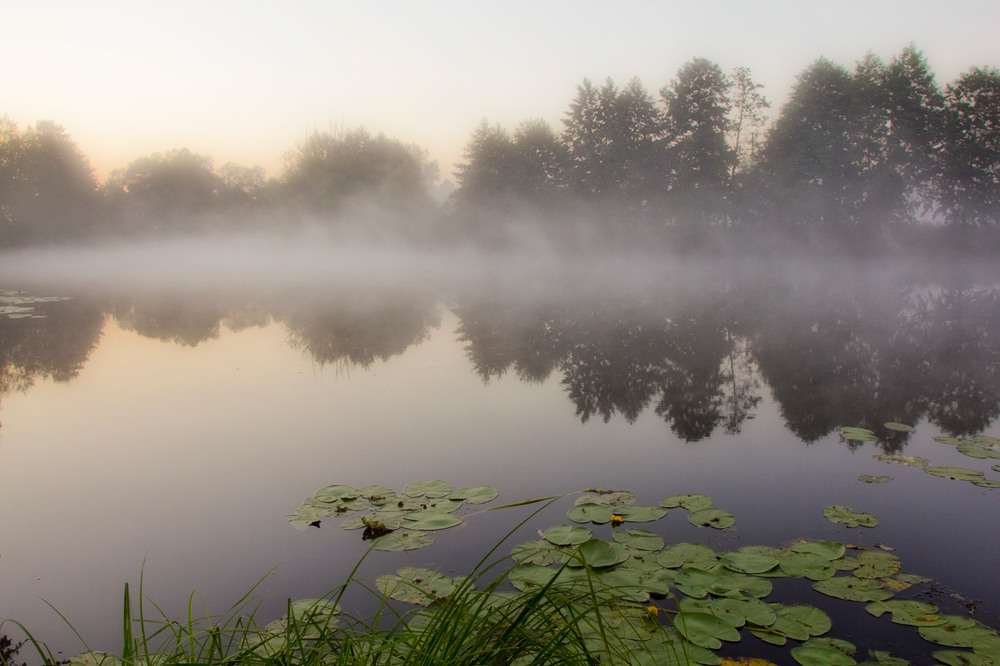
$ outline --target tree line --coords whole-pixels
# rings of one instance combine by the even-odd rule
[[[1000,218],[1000,71],[975,67],[940,89],[922,53],[911,44],[887,64],[869,52],[851,71],[822,57],[799,74],[788,101],[769,125],[769,103],[746,67],[727,73],[704,57],[686,62],[655,98],[636,77],[621,88],[610,78],[602,86],[583,79],[558,131],[544,120],[527,120],[511,131],[484,120],[473,130],[457,174],[458,188],[444,206],[437,206],[428,193],[438,171],[424,149],[364,130],[315,132],[287,153],[281,175],[268,179],[262,168],[228,164],[215,169],[210,158],[182,149],[137,159],[98,184],[87,159],[60,126],[45,120],[23,130],[7,118],[0,119],[0,247],[75,241],[104,236],[132,236],[292,224],[303,217],[342,227],[348,223],[405,234],[490,238],[506,220],[529,221],[555,237],[584,218],[608,235],[648,237],[669,229],[697,235],[708,228],[820,229],[869,237],[899,223],[924,222],[953,227],[996,226]]]

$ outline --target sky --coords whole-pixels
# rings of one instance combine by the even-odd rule
[[[558,130],[579,83],[586,77],[601,84],[608,76],[621,86],[636,75],[654,95],[675,76],[678,68],[693,57],[706,57],[728,71],[737,66],[749,67],[777,112],[794,84],[796,75],[821,56],[850,68],[870,50],[888,62],[912,41],[923,51],[941,87],[973,66],[1000,66],[1000,4],[992,0],[865,0],[787,1],[558,0],[342,2],[338,0],[87,0],[0,0],[0,111],[22,127],[47,119],[61,125],[90,160],[98,179],[140,157],[181,148],[212,157],[216,167],[228,162],[262,166],[272,176],[279,176],[283,155],[311,132],[360,127],[424,147],[450,179],[474,128],[484,118],[512,130],[522,121],[541,117]]]

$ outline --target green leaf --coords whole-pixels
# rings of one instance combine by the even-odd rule
[[[820,593],[837,598],[853,601],[866,602],[878,601],[891,598],[892,594],[883,588],[879,580],[858,578],[853,576],[839,576],[824,580],[820,580],[813,583],[813,588]]]
[[[890,612],[893,623],[909,626],[933,626],[945,624],[947,620],[939,612],[937,606],[929,603],[912,600],[889,600],[885,601],[876,601],[866,605],[866,612],[878,617],[886,612]]]
[[[839,542],[817,541],[806,541],[791,546],[790,550],[797,553],[808,553],[817,555],[831,561],[836,560],[844,556],[846,549],[845,545]]]
[[[629,529],[625,531],[616,531],[614,534],[615,541],[621,543],[634,550],[643,551],[658,551],[664,547],[664,541],[660,536],[650,531],[639,529]]]
[[[902,423],[894,422],[887,422],[882,425],[886,428],[890,430],[902,432],[910,432],[914,431],[914,427]]]
[[[587,565],[597,568],[611,566],[625,561],[630,557],[630,553],[624,545],[614,542],[610,542],[599,539],[591,539],[579,545],[576,552],[580,559],[571,559],[566,565],[572,567]]]
[[[718,557],[713,550],[701,544],[693,543],[680,543],[666,548],[657,556],[657,560],[660,565],[667,568],[677,568],[688,565],[707,570],[715,567],[718,563]]]
[[[830,505],[824,509],[823,516],[833,522],[851,527],[875,527],[877,524],[877,520],[873,515],[866,513],[856,512],[851,508],[840,505]]]
[[[782,606],[776,610],[776,615],[780,618],[791,620],[800,624],[805,627],[809,636],[819,636],[828,632],[832,626],[829,616],[820,609],[806,605],[792,605],[790,606]],[[790,633],[788,637],[793,637]]]
[[[744,599],[740,598],[719,598],[710,601],[710,609],[713,614],[738,628],[744,626],[747,622],[761,626],[767,626],[775,622],[776,616],[773,608],[759,599],[755,598]]]
[[[977,459],[1000,458],[1000,452],[991,449],[972,442],[962,442],[957,446],[957,450],[964,455]]]
[[[873,441],[877,440],[875,433],[869,429],[857,427],[840,427],[839,434],[843,439],[853,441]]]
[[[560,546],[573,545],[577,545],[589,540],[592,536],[592,532],[589,528],[565,525],[557,525],[546,530],[544,537],[547,541]]]
[[[523,592],[528,589],[545,586],[557,572],[552,568],[535,564],[519,564],[509,570],[508,574],[511,584],[517,589]]]
[[[669,497],[660,501],[660,506],[665,508],[682,507],[690,511],[696,511],[702,509],[706,509],[712,507],[712,497],[702,494],[683,494]]]
[[[437,530],[446,529],[457,525],[463,522],[462,518],[446,512],[432,511],[423,510],[412,513],[406,516],[404,525],[408,528],[414,530]]]
[[[719,649],[722,645],[721,640],[735,642],[740,640],[739,631],[727,622],[709,613],[691,613],[681,612],[674,616],[673,625],[677,632],[690,642],[696,645],[713,650]]]
[[[930,465],[931,461],[926,458],[914,456],[905,456],[898,454],[878,454],[873,456],[875,459],[886,462],[916,467],[925,467]]]
[[[800,646],[791,649],[790,653],[796,662],[805,666],[855,666],[856,662],[853,658],[834,648]]]
[[[560,548],[546,540],[534,540],[517,545],[511,552],[511,558],[518,564],[535,564],[539,565],[562,564],[571,559],[568,551]]]
[[[779,558],[780,568],[787,575],[793,577],[804,577],[815,581],[832,578],[837,571],[828,558],[814,553],[793,551],[785,554]]]
[[[351,486],[341,485],[331,485],[318,490],[313,497],[323,502],[334,503],[346,498],[353,499],[360,496],[359,490]]]
[[[953,651],[936,651],[932,654],[938,661],[947,666],[995,666],[996,662],[990,657],[967,652]]]
[[[575,500],[574,505],[587,504],[600,504],[615,509],[630,505],[635,502],[635,495],[630,491],[605,491],[601,492],[596,492],[583,495]]]
[[[992,436],[984,435],[978,435],[973,438],[974,442],[981,445],[993,448],[1000,448],[1000,439]]]
[[[597,524],[603,524],[611,521],[612,512],[607,506],[599,504],[589,503],[575,505],[567,513],[567,517],[572,521],[578,523],[586,523],[591,522]]]
[[[408,567],[399,570],[396,575],[380,576],[376,578],[376,586],[383,595],[402,602],[424,605],[446,598],[453,592],[455,587],[452,580],[439,573],[423,568]]]
[[[425,496],[431,498],[445,497],[451,493],[453,489],[450,483],[438,480],[428,480],[410,484],[404,488],[404,494],[413,497]]]
[[[479,504],[486,503],[493,500],[498,496],[499,492],[495,487],[489,486],[471,486],[452,491],[449,496],[452,500],[463,500],[470,504]]]
[[[886,578],[895,574],[899,569],[901,564],[899,558],[890,553],[878,551],[862,551],[856,558],[858,565],[852,572],[855,577],[872,579],[879,578]]]
[[[382,501],[380,500],[375,500],[372,498],[383,498],[387,499],[396,496],[396,493],[393,489],[383,485],[371,485],[358,489],[358,496],[364,498],[374,501]]]
[[[951,615],[943,615],[944,623],[932,626],[921,626],[919,630],[920,635],[927,641],[941,645],[952,647],[971,647],[973,639],[979,635],[965,635],[963,632],[976,626],[976,621],[967,616]]]
[[[723,554],[720,558],[721,564],[727,568],[742,573],[747,573],[751,574],[762,573],[770,570],[777,566],[779,559],[771,555],[742,551],[737,551]]]
[[[658,520],[667,514],[667,509],[660,507],[638,506],[625,506],[617,509],[617,513],[627,522],[650,522]]]
[[[433,537],[429,536],[424,531],[414,531],[406,529],[400,529],[375,538],[372,548],[375,550],[397,552],[417,549],[426,546],[433,542]]]
[[[697,526],[708,526],[717,529],[724,529],[732,526],[735,522],[735,518],[729,513],[721,509],[715,508],[708,508],[694,511],[687,517],[690,523]]]
[[[890,477],[886,475],[873,476],[871,475],[860,475],[858,478],[859,481],[866,483],[885,483],[890,481]]]

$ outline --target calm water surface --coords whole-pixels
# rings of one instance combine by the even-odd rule
[[[262,577],[263,616],[279,618],[286,598],[317,597],[340,583],[367,548],[356,533],[339,530],[334,519],[306,532],[294,530],[285,517],[317,489],[330,484],[403,486],[423,479],[496,486],[504,503],[592,487],[634,490],[643,505],[677,493],[704,492],[736,516],[736,527],[723,531],[692,527],[679,512],[653,525],[669,542],[698,541],[726,549],[806,537],[894,547],[906,571],[933,577],[943,590],[976,600],[978,620],[1000,625],[1000,586],[996,582],[995,553],[1000,551],[1000,492],[878,461],[872,456],[890,451],[983,471],[996,480],[995,460],[972,460],[933,437],[1000,433],[1000,292],[992,275],[972,269],[961,279],[839,267],[821,272],[752,272],[704,266],[696,274],[654,273],[615,285],[595,278],[593,272],[545,271],[521,263],[508,279],[486,271],[450,290],[402,279],[223,290],[104,284],[91,290],[72,283],[10,284],[0,296],[0,616],[17,619],[67,656],[83,647],[50,606],[66,616],[95,649],[120,650],[121,587],[143,574],[146,594],[170,614],[182,617],[193,589],[199,606],[222,612]],[[479,514],[440,534],[432,546],[405,554],[375,553],[362,572],[375,576],[411,563],[457,573],[470,566],[530,509]],[[848,529],[823,519],[823,507],[841,503],[878,516],[876,529]],[[571,497],[528,524],[510,545],[564,520]],[[879,442],[844,442],[836,429],[847,424],[874,428],[882,436]],[[859,640],[849,615],[835,617],[833,635]],[[887,420],[917,426],[912,435],[884,430]],[[862,474],[892,476],[889,484],[860,483]]]

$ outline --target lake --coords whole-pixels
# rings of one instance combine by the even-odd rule
[[[0,618],[18,620],[65,657],[84,649],[56,608],[95,649],[119,651],[123,584],[138,586],[169,615],[183,618],[193,590],[196,610],[223,611],[261,579],[262,616],[280,618],[287,598],[317,597],[340,584],[370,545],[330,517],[318,529],[296,530],[287,517],[318,489],[331,484],[403,486],[426,479],[497,487],[501,504],[589,488],[632,490],[643,505],[680,493],[705,493],[736,519],[725,531],[693,526],[679,512],[647,526],[672,543],[695,541],[720,550],[786,543],[801,536],[893,550],[905,571],[934,579],[930,595],[975,611],[976,620],[1000,627],[1000,594],[993,557],[1000,551],[1000,491],[875,458],[896,453],[984,473],[984,479],[1000,480],[995,458],[974,458],[938,437],[1000,436],[1000,279],[995,266],[774,258],[764,261],[583,254],[554,260],[550,255],[306,248],[249,240],[222,254],[190,244],[26,253],[4,257],[0,278]],[[369,555],[361,575],[389,574],[401,566],[427,566],[454,575],[468,569],[533,507],[474,514],[421,550]],[[876,650],[880,639],[909,657],[935,648],[866,616],[862,606],[795,588],[785,594],[830,611],[835,635]],[[512,539],[511,547],[566,519],[570,496],[529,521]],[[878,517],[876,528],[850,528],[823,517],[828,505],[845,505]],[[846,439],[841,427],[871,428],[876,441]],[[748,637],[737,650],[766,656],[768,647]],[[885,484],[858,481],[862,475],[891,477]],[[884,423],[913,425],[913,432],[891,430]]]

